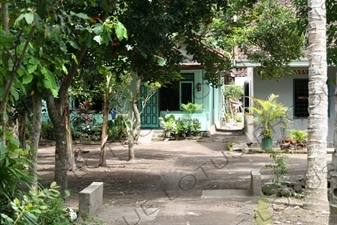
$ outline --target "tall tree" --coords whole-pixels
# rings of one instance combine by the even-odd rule
[[[203,43],[205,36],[199,32],[205,23],[213,18],[217,11],[225,11],[227,7],[227,1],[209,0],[199,0],[177,1],[158,0],[154,1],[142,0],[128,0],[120,3],[120,8],[124,9],[119,16],[120,21],[126,26],[130,38],[123,46],[127,46],[127,50],[122,53],[126,55],[130,64],[134,76],[133,81],[135,85],[132,90],[131,101],[132,105],[131,107],[135,121],[135,125],[131,127],[129,138],[129,159],[134,159],[134,141],[138,140],[141,124],[138,105],[140,85],[144,82],[165,84],[173,80],[176,73],[179,70],[178,65],[183,59],[183,55],[180,49],[183,46],[189,54],[194,56],[194,60],[200,62],[205,68],[204,79],[208,80],[210,84],[215,86],[219,85],[217,73],[229,68],[229,63],[226,64],[217,54],[209,50]]]
[[[307,174],[306,172],[307,183],[305,191],[305,208],[320,210],[328,209],[327,188],[327,183],[326,174],[322,173],[322,169],[326,167],[326,157],[328,121],[327,111],[328,113],[327,78],[327,62],[326,39],[326,15],[325,0],[308,0],[308,48],[309,70],[309,81],[308,85],[309,95],[308,103],[309,101],[308,112],[309,110],[308,125],[307,162]]]
[[[324,1],[318,1],[317,6],[321,13],[326,10],[326,15],[315,15],[324,20],[326,19],[327,28],[326,33],[326,37],[327,60],[329,65],[336,65],[337,61],[337,38],[336,40],[337,28],[336,24],[337,18],[337,3],[333,0],[328,0]],[[335,110],[335,127],[334,136],[335,134],[334,143],[334,152],[332,155],[332,162],[333,168],[329,171],[331,179],[330,182],[330,188],[329,192],[330,196],[330,211],[329,224],[337,224],[337,198],[335,192],[337,185],[337,134],[337,110]],[[310,9],[307,0],[291,0],[296,6],[297,11],[298,25],[302,30],[306,30],[308,22],[308,9]],[[336,97],[337,91],[337,87],[336,85],[335,96],[335,107],[337,104]],[[325,201],[325,196],[322,196],[324,201]],[[319,171],[323,171],[321,167]],[[314,3],[312,1],[310,4]],[[336,76],[335,81],[337,80]],[[325,182],[325,180],[322,181]]]

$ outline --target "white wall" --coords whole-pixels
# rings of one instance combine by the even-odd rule
[[[307,75],[290,75],[286,76],[282,79],[278,80],[263,80],[254,73],[254,86],[252,85],[249,87],[254,87],[252,91],[253,96],[257,98],[263,99],[267,99],[271,93],[280,95],[278,101],[283,103],[286,107],[292,107],[294,99],[293,92],[293,78],[307,78]],[[330,113],[330,118],[328,118],[328,124],[329,128],[328,135],[328,143],[333,143],[335,112],[334,102],[335,96],[334,97],[335,85],[333,84],[329,84],[330,94],[329,92],[330,100],[329,105]],[[293,114],[293,110],[291,109],[288,115],[291,120],[291,127],[288,129],[307,129],[307,119],[300,119],[294,118]],[[332,79],[336,78],[336,67],[328,69],[328,78]],[[275,141],[281,138],[280,130],[276,128],[276,132]],[[296,69],[308,69],[306,68],[293,68]]]
[[[244,84],[247,79],[247,77],[235,77],[235,85],[240,86],[244,86]]]

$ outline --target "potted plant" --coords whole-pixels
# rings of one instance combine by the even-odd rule
[[[187,137],[191,137],[194,131],[193,120],[191,119],[187,119],[186,121],[187,133],[186,131]]]
[[[179,118],[176,122],[176,134],[177,134],[181,137],[186,137],[186,134],[188,130],[187,121],[187,120],[183,118]]]
[[[183,111],[187,113],[189,119],[190,118],[191,118],[193,114],[197,112],[198,111],[202,110],[202,105],[196,103],[192,103],[190,102],[186,104],[181,104],[181,107]]]
[[[306,146],[306,144],[307,132],[304,130],[292,130],[290,133],[290,138],[295,141],[295,149],[301,149]]]
[[[254,124],[260,131],[259,136],[261,136],[261,146],[263,150],[272,148],[272,140],[274,133],[273,128],[281,123],[285,119],[287,118],[288,108],[281,103],[276,102],[279,95],[271,94],[267,100],[258,99],[258,98],[251,97],[254,103],[255,104],[249,108],[254,112]]]
[[[200,132],[201,134],[200,130],[201,128],[201,124],[199,120],[200,119],[193,119],[193,125],[194,135],[198,137],[200,137]]]
[[[160,126],[164,129],[165,135],[165,137],[171,137],[171,133],[173,133],[176,129],[176,123],[174,115],[171,114],[170,116],[163,118],[164,117],[159,117]]]

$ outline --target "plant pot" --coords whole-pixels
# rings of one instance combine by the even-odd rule
[[[194,136],[197,138],[201,138],[201,132],[194,132]]]
[[[273,144],[273,139],[271,138],[262,138],[261,143],[261,148],[264,150],[271,149]]]
[[[165,133],[165,137],[170,138],[171,136],[171,131],[166,131]]]

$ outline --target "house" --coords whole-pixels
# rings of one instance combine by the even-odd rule
[[[236,60],[236,68],[247,68],[247,81],[245,85],[245,97],[252,96],[262,99],[267,99],[270,94],[273,93],[279,95],[278,101],[284,104],[285,106],[290,107],[290,111],[288,115],[291,121],[290,129],[300,129],[304,130],[307,129],[308,107],[308,73],[309,61],[305,59],[297,61],[293,61],[289,64],[295,73],[291,75],[284,74],[286,75],[281,80],[262,80],[256,73],[256,69],[259,65],[248,60]],[[328,132],[328,145],[330,146],[334,143],[335,106],[334,108],[335,100],[335,82],[337,71],[336,66],[328,66],[328,80],[327,84],[328,88]],[[281,139],[281,134],[280,129],[276,128],[276,135],[274,140],[278,140]],[[246,107],[252,104],[250,99],[246,98],[245,103]],[[247,135],[254,140],[254,137],[251,133]]]
[[[193,118],[197,118],[201,123],[201,131],[208,131],[210,127],[220,120],[222,116],[222,88],[215,88],[209,85],[203,78],[204,70],[199,63],[182,63],[180,72],[183,78],[179,81],[175,81],[165,87],[161,87],[148,101],[141,115],[141,122],[142,120],[141,128],[159,128],[158,118],[161,117],[172,114],[177,118],[183,118],[188,116],[181,109],[181,103],[187,104],[189,102],[201,104],[203,107],[203,111],[193,114]],[[147,89],[142,85],[140,94],[144,96]],[[219,76],[220,83],[223,83],[223,76]]]

